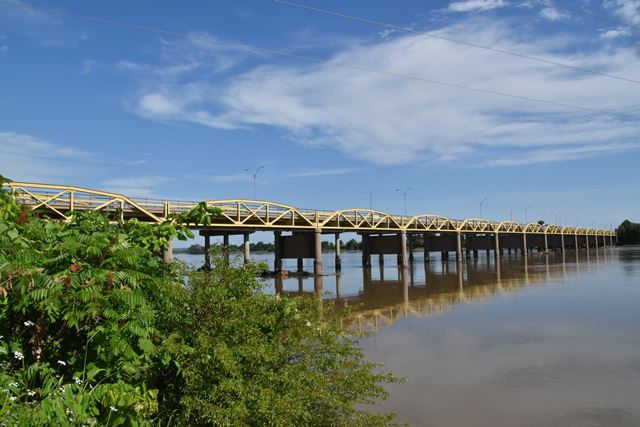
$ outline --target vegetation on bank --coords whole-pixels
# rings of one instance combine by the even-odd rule
[[[616,230],[619,245],[620,244],[640,244],[640,223],[635,223],[628,220],[624,220]]]
[[[263,294],[256,278],[260,265],[235,266],[214,255],[210,272],[198,272],[176,264],[164,264],[158,254],[175,235],[185,239],[189,233],[183,223],[205,223],[213,212],[203,205],[191,212],[160,225],[145,225],[134,220],[114,223],[103,213],[73,213],[72,224],[40,218],[0,189],[0,418],[2,425],[372,425],[389,425],[392,415],[364,412],[362,406],[387,396],[383,384],[395,378],[379,372],[380,367],[367,362],[357,345],[344,335],[333,309],[311,298],[288,298]]]

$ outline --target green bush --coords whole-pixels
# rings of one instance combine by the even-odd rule
[[[389,375],[376,373],[379,367],[366,362],[354,342],[344,336],[333,310],[313,299],[291,299],[263,294],[256,278],[260,265],[235,266],[214,255],[214,266],[210,272],[197,272],[175,264],[165,265],[158,255],[174,236],[187,237],[186,224],[206,224],[217,212],[203,205],[164,224],[150,225],[132,221],[113,223],[104,215],[96,213],[74,213],[72,224],[40,218],[0,190],[0,419],[3,425],[317,425],[382,425],[390,423],[392,416],[371,414],[356,409],[362,403],[372,403],[386,396],[382,383],[395,380]]]

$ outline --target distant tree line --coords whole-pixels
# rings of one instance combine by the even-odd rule
[[[628,220],[624,220],[616,230],[619,244],[640,244],[640,223],[635,223]]]
[[[261,241],[254,243],[250,243],[250,248],[251,252],[275,252],[275,247],[274,243],[266,243]],[[174,248],[174,253],[201,254],[205,254],[205,249],[203,245],[198,244],[194,244],[188,247],[178,248]],[[361,249],[361,242],[354,239],[345,242],[341,242],[341,249],[348,251]],[[322,241],[321,246],[323,251],[331,251],[335,250],[335,244],[332,242]],[[239,252],[243,250],[243,246],[239,245],[229,244],[229,252]]]

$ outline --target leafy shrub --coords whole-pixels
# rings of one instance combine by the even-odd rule
[[[230,264],[216,256],[211,272],[197,272],[176,264],[165,265],[158,255],[174,237],[187,238],[187,224],[206,224],[218,212],[202,204],[192,211],[155,226],[133,220],[114,224],[103,214],[74,212],[71,224],[39,218],[4,191],[0,191],[0,415],[1,425],[147,425],[154,424],[209,425],[359,425],[388,424],[392,416],[371,414],[356,409],[359,403],[371,403],[386,396],[382,383],[393,380],[392,376],[374,373],[379,368],[365,361],[359,348],[343,334],[332,308],[320,306],[317,300],[282,298],[261,293],[261,283],[255,278],[262,266],[252,264],[244,266]]]

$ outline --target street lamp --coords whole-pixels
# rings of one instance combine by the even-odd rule
[[[405,190],[397,189],[394,191],[400,192],[403,194],[404,204],[404,215],[406,218],[407,214],[407,206],[406,202],[407,194],[411,189],[412,191],[412,187],[410,187]]]
[[[256,200],[256,179],[259,171],[265,167],[262,165],[259,166],[259,167],[255,169],[256,170],[252,172],[250,169],[245,169],[245,171],[251,173],[253,178],[253,200]]]
[[[474,202],[479,204],[480,216],[481,220],[483,217],[482,211],[482,207],[483,203],[488,199],[486,197],[480,200],[474,200]]]
[[[520,208],[524,210],[525,224],[528,224],[528,215],[527,217],[528,209],[534,207],[529,205],[530,206],[520,207]]]

